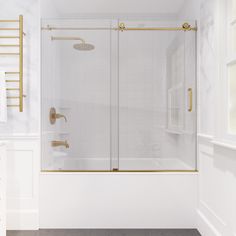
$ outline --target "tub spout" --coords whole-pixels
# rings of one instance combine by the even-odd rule
[[[51,141],[51,146],[53,147],[64,146],[65,148],[69,148],[69,145],[67,141],[66,140],[64,141],[58,141],[55,140]]]

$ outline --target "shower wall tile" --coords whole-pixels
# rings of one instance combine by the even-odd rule
[[[0,129],[1,135],[22,134],[32,134],[39,133],[40,104],[40,89],[40,46],[40,15],[39,0],[11,0],[7,1],[1,1],[0,19],[17,19],[21,13],[24,17],[24,32],[27,34],[24,38],[24,94],[27,96],[24,100],[24,110],[21,114],[17,108],[8,108],[8,123],[0,123]],[[9,64],[8,68],[2,64],[5,62],[6,58],[0,58],[0,70],[14,70],[13,65]],[[1,24],[1,26],[7,26],[5,25]],[[8,22],[8,27],[10,27]]]

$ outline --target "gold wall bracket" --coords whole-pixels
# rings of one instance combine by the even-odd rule
[[[119,23],[119,25],[118,30],[122,32],[126,29],[125,24],[123,23]]]

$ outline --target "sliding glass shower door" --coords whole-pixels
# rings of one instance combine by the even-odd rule
[[[196,57],[196,31],[189,31],[177,30],[177,28],[182,26],[182,22],[128,21],[126,20],[124,24],[127,29],[119,32],[119,170],[196,170]],[[191,21],[192,26],[196,25]]]
[[[196,31],[188,28],[182,29],[183,22],[164,22],[143,20],[137,21],[119,20],[60,20],[46,20],[42,22],[42,167],[42,171],[171,171],[175,170],[192,171],[196,169]],[[189,22],[194,28],[195,22]]]
[[[111,147],[111,108],[110,101],[111,93],[110,89],[111,85],[111,61],[110,63],[111,46],[110,21],[84,20],[47,20],[43,22],[42,41],[42,151],[42,170],[57,171],[98,171],[103,170],[108,172],[111,168]],[[102,28],[108,28],[108,30],[99,30]]]

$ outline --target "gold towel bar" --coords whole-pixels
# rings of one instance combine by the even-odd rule
[[[6,75],[11,74],[19,74],[21,72],[5,72]]]
[[[19,111],[22,112],[23,110],[23,99],[25,96],[23,93],[23,38],[25,34],[23,30],[23,17],[24,16],[20,15],[18,20],[0,20],[0,23],[18,23],[18,25],[16,26],[8,27],[8,25],[1,25],[0,30],[1,31],[18,31],[16,35],[2,35],[1,34],[0,39],[17,39],[17,42],[11,43],[5,43],[5,42],[0,44],[0,48],[7,47],[15,47],[19,48],[19,51],[15,52],[0,52],[0,56],[19,56],[19,66],[18,71],[11,71],[5,72],[6,75],[18,75],[17,78],[8,79],[4,80],[8,83],[17,83],[18,87],[14,88],[6,88],[7,91],[19,91],[17,95],[18,96],[7,96],[8,99],[19,99],[19,104],[12,104],[14,105],[9,104],[8,107],[19,107]]]
[[[0,36],[0,38],[5,38],[18,39],[21,37],[17,36]]]
[[[178,27],[138,27],[126,27],[124,23],[120,23],[118,26],[118,27],[113,28],[109,27],[105,28],[97,27],[99,28],[90,28],[80,27],[82,28],[74,27],[56,27],[48,25],[47,27],[42,27],[41,30],[50,30],[48,31],[57,30],[117,30],[122,32],[125,31],[197,31],[197,27],[192,27],[190,24],[186,23],[182,24],[182,26]]]
[[[20,55],[20,53],[0,53],[0,56],[15,55]]]
[[[21,82],[18,80],[6,80],[6,82]]]
[[[19,28],[0,28],[0,30],[19,30]]]
[[[0,47],[19,47],[21,45],[15,44],[0,44]]]
[[[19,99],[21,97],[17,96],[7,96],[7,99]]]
[[[7,107],[20,107],[20,105],[7,105]]]
[[[8,88],[5,90],[12,91],[19,91],[21,89],[17,88]]]

